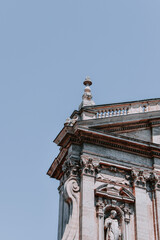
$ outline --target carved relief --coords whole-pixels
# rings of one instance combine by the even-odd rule
[[[107,175],[102,173],[98,173],[97,175],[97,179],[100,180],[102,180],[113,184],[117,184],[129,186],[130,185],[128,180],[114,176],[112,176],[112,178],[108,176]]]
[[[68,204],[70,210],[69,213],[69,219],[68,224],[67,224],[63,235],[62,240],[78,240],[79,238],[79,227],[78,229],[79,223],[79,187],[78,183],[76,179],[72,177],[73,178],[69,178],[65,183],[64,188],[64,198],[65,200]]]
[[[124,177],[126,176],[124,175],[128,174],[129,171],[124,170],[119,168],[115,166],[105,166],[101,164],[100,165],[98,168],[97,174],[96,177],[97,180],[110,183],[111,184],[116,184],[126,186],[130,187],[128,186],[130,186],[130,181]]]

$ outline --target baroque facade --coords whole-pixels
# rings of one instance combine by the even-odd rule
[[[54,141],[60,148],[59,154],[53,162],[47,173],[50,177],[60,181],[59,189],[59,209],[58,240],[160,240],[160,99],[153,99],[113,104],[97,105],[93,102],[90,87],[92,83],[88,77],[84,82],[85,88],[81,104],[78,111],[74,111],[71,116],[66,121],[63,128]]]

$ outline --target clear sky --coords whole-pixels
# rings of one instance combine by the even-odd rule
[[[58,223],[58,182],[45,174],[58,153],[58,148],[52,141],[56,136],[63,126],[65,120],[80,103],[84,88],[82,82],[88,74],[93,82],[92,91],[95,103],[100,104],[160,97],[160,0],[155,0],[33,0],[0,0],[0,110],[1,114],[0,121],[0,240],[42,240],[51,239],[56,240]]]

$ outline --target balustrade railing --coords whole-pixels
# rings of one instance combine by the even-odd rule
[[[160,99],[150,100],[146,101],[143,101],[118,104],[105,105],[99,106],[101,105],[94,106],[90,108],[84,110],[81,115],[83,120],[92,119],[106,118],[119,116],[131,114],[142,113],[156,111],[160,111]]]
[[[160,110],[160,101],[159,101],[155,103],[151,102],[152,103],[140,103],[124,104],[124,106],[117,106],[119,105],[112,106],[108,106],[104,107],[104,105],[102,109],[101,109],[98,107],[96,107],[95,112],[96,110],[95,116],[94,114],[93,118],[104,118],[118,116],[132,114],[138,113],[142,113],[147,112]]]
[[[110,117],[123,115],[127,115],[128,113],[129,108],[127,107],[123,107],[125,108],[114,108],[116,109],[112,108],[102,110],[98,110],[96,114],[96,118],[101,118]]]

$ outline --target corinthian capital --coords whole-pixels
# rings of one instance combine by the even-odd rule
[[[96,175],[98,165],[97,165],[93,163],[93,159],[91,158],[81,157],[81,170],[83,174],[89,175],[91,176],[95,176],[95,173]]]

